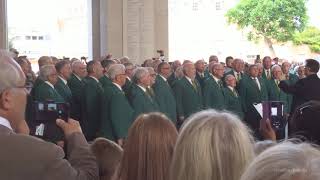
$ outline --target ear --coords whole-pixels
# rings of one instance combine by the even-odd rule
[[[12,97],[13,95],[10,91],[6,90],[2,92],[0,99],[0,107],[5,110],[11,109],[13,106],[12,99],[14,98]]]

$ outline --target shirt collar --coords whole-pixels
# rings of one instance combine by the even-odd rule
[[[11,128],[10,122],[6,119],[0,116],[0,125],[2,125],[8,128],[13,131],[12,126]]]
[[[63,78],[60,76],[59,77],[63,82],[66,86],[67,85],[67,81]]]
[[[128,75],[127,78],[130,82],[131,80],[131,79]]]
[[[234,88],[230,86],[226,86],[232,91],[234,91]]]
[[[80,81],[81,81],[81,78],[77,75],[74,73],[73,73],[76,78]]]
[[[52,85],[49,81],[45,81],[46,85],[47,84],[54,89],[54,85]]]
[[[188,81],[192,84],[192,81],[190,77],[186,76],[185,76]]]
[[[136,86],[140,87],[144,92],[146,92],[146,88],[143,87],[139,85]]]
[[[167,79],[160,74],[158,75],[165,81],[167,81]]]
[[[122,91],[122,89],[120,85],[116,83],[112,82],[112,83]]]
[[[97,82],[98,82],[100,81],[96,78],[92,76],[88,76],[92,78]]]
[[[217,78],[216,78],[212,73],[211,75],[216,82],[219,82],[221,80]]]

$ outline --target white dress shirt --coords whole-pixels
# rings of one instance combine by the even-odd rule
[[[122,91],[122,90],[121,86],[116,83],[112,82],[112,83]]]
[[[146,92],[146,88],[142,87],[144,86],[136,85],[139,87],[144,91],[142,92]]]
[[[167,79],[160,74],[159,75],[166,83]]]
[[[98,82],[100,81],[96,78],[92,76],[89,77],[94,78],[92,79],[96,80],[96,82]]]
[[[11,130],[13,130],[11,126],[9,121],[6,119],[0,116],[0,125],[2,125],[10,129]]]
[[[45,81],[46,85],[47,84],[54,89],[54,85],[52,85],[49,81]]]
[[[67,85],[67,81],[63,78],[59,76],[59,77],[63,82],[66,86]]]
[[[253,78],[255,77],[251,77],[256,83],[258,86],[259,90],[261,90],[261,86],[258,78],[257,77]]]

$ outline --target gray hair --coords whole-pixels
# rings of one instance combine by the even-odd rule
[[[133,75],[132,80],[135,84],[138,84],[139,80],[146,75],[150,73],[149,72],[147,68],[143,67],[139,67],[137,68],[133,71]]]
[[[216,67],[222,65],[219,63],[217,63],[213,61],[209,63],[209,72],[213,73],[213,69],[216,68]]]
[[[189,62],[185,63],[182,65],[182,70],[184,75],[186,75],[186,72],[189,67],[189,65],[195,65],[193,63]]]
[[[120,58],[119,59],[120,63],[123,64],[131,62],[129,61],[129,57],[125,56]]]
[[[319,170],[320,166],[320,152],[318,149],[307,143],[295,144],[291,142],[284,142],[284,143],[271,147],[266,150],[256,157],[246,170],[242,176],[240,180],[290,180],[294,177],[299,177],[299,179],[307,180],[311,180],[320,179],[320,174]]]
[[[225,76],[224,80],[227,84],[227,82],[231,76],[232,77],[235,78],[234,75],[230,74],[229,74]]]
[[[112,65],[111,65],[107,73],[110,79],[113,80],[114,80],[117,75],[124,74],[125,72],[125,66],[121,64],[114,64]]]
[[[48,81],[48,76],[50,76],[53,72],[57,71],[56,70],[54,65],[45,65],[41,67],[39,73],[39,78],[44,81]]]
[[[71,66],[72,70],[73,70],[83,64],[80,60],[76,60],[72,62]]]
[[[271,72],[272,72],[277,68],[279,68],[281,71],[281,67],[280,66],[275,64],[275,66],[274,64],[271,68]]]
[[[9,88],[12,88],[17,86],[20,82],[25,80],[25,76],[20,66],[13,60],[12,55],[12,54],[5,50],[0,50],[0,93]]]

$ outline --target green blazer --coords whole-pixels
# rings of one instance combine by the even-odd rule
[[[160,112],[159,107],[155,100],[145,92],[138,86],[134,84],[131,90],[131,97],[130,102],[135,112],[134,118],[138,117],[140,114],[152,112]]]
[[[290,95],[284,92],[279,88],[274,79],[273,79],[266,81],[268,82],[267,84],[268,96],[270,101],[282,101],[284,104],[284,112],[289,114],[291,105],[290,103],[291,99]]]
[[[116,85],[112,84],[111,85],[105,88],[105,97],[104,102],[102,106],[103,108],[103,112],[107,111],[109,113],[102,113],[108,115],[108,117],[102,118],[101,125],[101,130],[102,136],[111,140],[117,140],[122,138],[126,138],[128,134],[128,130],[133,122],[134,114],[133,108],[130,105],[126,97],[124,92],[117,87]],[[112,131],[110,132],[107,131]]]
[[[59,78],[58,77],[58,81],[55,85],[55,88],[58,93],[62,96],[65,102],[69,103],[70,106],[72,106],[72,94],[70,88]]]
[[[224,91],[226,109],[231,112],[232,112],[240,117],[241,121],[242,119],[243,121],[244,115],[242,108],[241,99],[237,91],[237,93],[237,95],[234,94],[230,88],[226,87],[225,86]],[[235,88],[236,92],[237,90]]]
[[[173,72],[167,79],[168,82],[171,87],[173,87],[174,82],[177,80],[179,80],[175,77],[175,73]]]
[[[42,80],[38,77],[37,77],[33,85],[33,87],[30,93],[30,94],[34,100],[35,97],[35,89],[40,85],[45,82]]]
[[[80,81],[73,73],[70,78],[68,80],[68,85],[72,94],[72,105],[70,110],[70,114],[71,118],[75,119],[79,121],[81,121],[81,113],[82,115],[81,109],[82,111],[81,104],[81,100],[82,92],[84,84],[81,79]]]
[[[89,76],[85,78],[85,84],[83,88],[82,100],[83,114],[84,119],[83,122],[83,127],[84,133],[88,141],[92,141],[93,139],[97,137],[100,124],[101,116],[101,110],[103,94],[103,90],[100,82],[98,82],[94,79],[93,78]]]
[[[260,91],[257,85],[251,77],[247,77],[247,78],[240,80],[239,88],[239,92],[242,102],[242,106],[245,113],[251,110],[254,110],[254,108],[253,104],[256,103],[260,103],[263,101],[267,101],[268,99],[268,94],[267,87],[265,83],[265,81],[260,78],[258,78],[258,79],[260,83],[261,89]]]
[[[202,98],[202,94],[200,84],[195,80],[197,88],[195,89],[185,76],[181,79],[176,81],[174,85],[174,93],[176,98],[177,108],[177,113],[179,117],[183,116],[185,118],[189,117],[192,114],[202,110],[203,109]]]
[[[205,80],[203,90],[203,101],[204,107],[208,109],[210,108],[220,110],[225,109],[225,100],[223,92],[223,88],[221,88],[211,75]]]
[[[261,76],[262,79],[266,81],[270,80],[269,78],[268,80],[265,69],[264,68]],[[271,68],[269,69],[271,78],[272,80],[272,75]]]
[[[177,116],[176,109],[176,103],[175,99],[174,94],[170,86],[167,81],[166,81],[159,75],[157,75],[155,82],[154,86],[153,84],[154,93],[155,91],[156,100],[159,106],[161,112],[167,115],[172,121],[174,124],[176,121]]]
[[[102,87],[111,85],[112,83],[111,79],[109,78],[105,75],[103,75],[99,80],[102,85]]]
[[[56,90],[57,89],[52,88],[51,86],[44,82],[41,83],[41,84],[36,87],[34,92],[35,92],[34,100],[37,101],[48,101],[48,100],[56,102],[65,102],[63,98]]]

